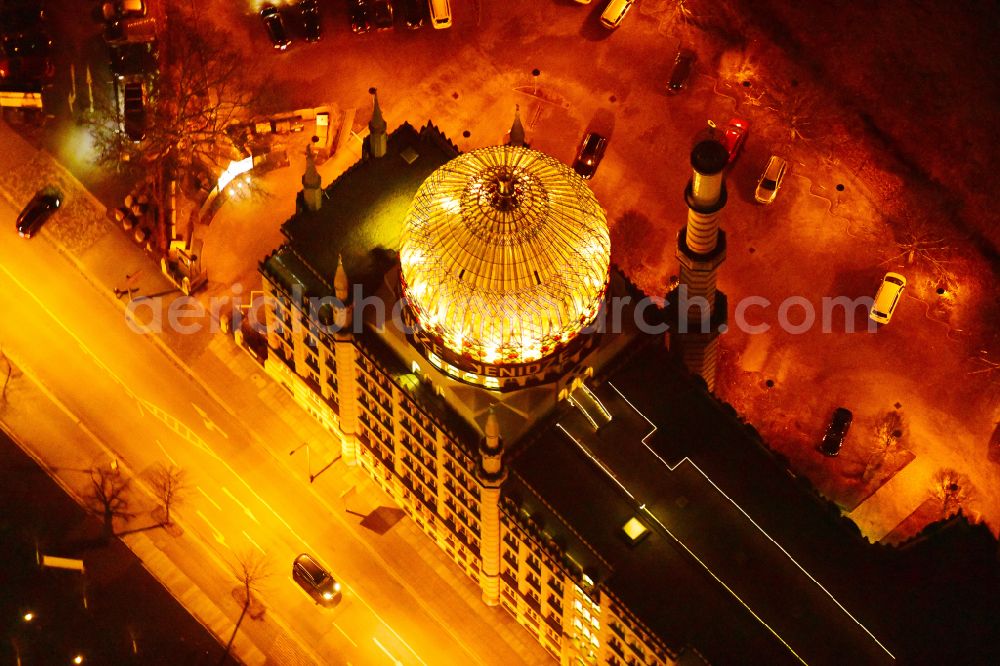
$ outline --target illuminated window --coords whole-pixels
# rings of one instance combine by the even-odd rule
[[[647,527],[635,517],[631,517],[622,528],[630,543],[635,544],[639,542],[643,537],[647,535],[649,531]]]

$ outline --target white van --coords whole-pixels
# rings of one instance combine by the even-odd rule
[[[451,9],[449,0],[428,0],[429,11],[432,25],[436,29],[442,29],[449,28],[452,23]]]
[[[610,1],[601,15],[600,20],[603,26],[609,29],[616,29],[620,24],[636,0],[610,0]]]
[[[890,271],[884,277],[875,297],[870,313],[870,319],[881,324],[888,324],[906,286],[906,280],[904,276]]]

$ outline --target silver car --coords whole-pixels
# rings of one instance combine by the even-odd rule
[[[780,157],[772,155],[769,159],[765,168],[758,182],[755,193],[755,200],[760,203],[765,204],[770,204],[775,200],[777,192],[781,185],[787,170],[787,164],[786,160]]]

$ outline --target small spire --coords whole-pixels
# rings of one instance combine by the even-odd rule
[[[508,145],[524,147],[526,145],[525,140],[525,131],[520,119],[519,110],[519,105],[516,104],[514,120],[509,133]]]
[[[495,441],[500,438],[500,430],[498,420],[492,406],[491,405],[485,425],[484,433],[487,439]]]
[[[306,149],[306,167],[304,175],[302,177],[302,183],[304,187],[311,188],[317,188],[321,186],[321,177],[316,169],[315,160],[311,142]]]
[[[342,256],[338,254],[338,263],[334,279],[334,289],[336,298],[345,304],[349,294],[350,285],[346,272],[343,266]]]
[[[377,88],[373,87],[369,89],[369,93],[373,96],[373,110],[371,119],[369,123],[369,129],[371,134],[386,133],[387,125],[383,118],[380,108],[377,95]]]

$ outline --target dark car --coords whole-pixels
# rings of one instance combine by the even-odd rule
[[[667,86],[667,94],[677,94],[685,88],[692,71],[696,60],[696,56],[694,52],[687,50],[680,50],[676,55]]]
[[[278,10],[273,4],[264,4],[259,13],[264,24],[273,47],[279,50],[284,50],[290,45],[291,41],[288,37],[284,23]]]
[[[852,422],[853,417],[851,412],[847,408],[840,407],[835,410],[830,424],[821,442],[820,449],[823,454],[830,456],[835,456],[839,454],[845,438]]]
[[[332,576],[310,556],[306,554],[300,554],[294,561],[292,571],[292,577],[317,603],[326,606],[336,605],[342,597],[341,586]]]
[[[14,34],[24,31],[34,30],[45,22],[45,14],[41,1],[29,0],[21,2],[0,2],[0,25],[5,34]]]
[[[407,28],[416,29],[422,27],[427,19],[427,14],[428,4],[423,0],[400,0],[402,8],[404,22]]]
[[[304,36],[307,42],[314,42],[319,41],[321,37],[320,16],[317,0],[300,0],[298,7],[301,17]]]
[[[370,31],[372,27],[370,13],[370,6],[368,0],[348,0],[352,31],[356,33],[364,33]]]
[[[140,142],[145,138],[146,118],[146,100],[145,83],[139,78],[124,81],[122,88],[123,108],[123,123],[126,136],[133,142]]]
[[[24,238],[31,238],[51,215],[61,206],[61,195],[52,188],[44,188],[38,191],[17,217],[16,228],[20,236]]]
[[[0,77],[17,83],[43,85],[49,83],[55,77],[55,69],[53,61],[50,56],[52,44],[51,38],[44,31],[36,30],[35,31],[4,35],[0,41]]]
[[[573,164],[573,168],[583,179],[589,179],[593,177],[604,154],[607,144],[607,139],[600,135],[589,131],[585,136],[578,151],[577,156]]]
[[[371,4],[374,27],[378,30],[384,30],[393,28],[393,9],[390,0],[371,0]]]
[[[122,77],[138,75],[151,75],[157,72],[158,49],[157,44],[154,40],[153,42],[131,42],[123,44],[109,46],[111,73],[117,77]]]

